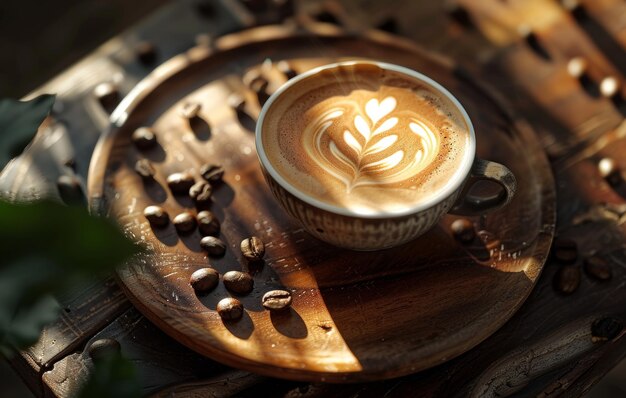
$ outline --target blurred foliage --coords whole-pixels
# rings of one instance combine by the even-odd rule
[[[141,390],[135,368],[132,363],[118,352],[113,352],[108,355],[95,361],[95,367],[88,382],[82,388],[78,398],[107,398],[111,397],[122,398],[129,398],[141,396]]]
[[[0,355],[7,357],[14,355],[16,350],[28,347],[37,341],[44,326],[58,318],[60,307],[54,296],[91,281],[95,277],[106,275],[139,251],[139,247],[126,238],[115,224],[106,219],[93,217],[82,207],[67,207],[56,203],[45,201],[29,204],[14,204],[0,201]],[[0,100],[0,168],[4,167],[10,159],[21,152],[36,133],[39,126],[50,113],[55,97],[51,95],[44,95],[29,101]],[[85,397],[135,397],[141,395],[133,364],[117,352],[95,362],[95,366],[80,396]]]
[[[20,154],[32,139],[43,121],[50,113],[55,99],[55,95],[42,95],[29,101],[19,101],[11,99],[0,99],[0,169],[4,168],[10,159]]]

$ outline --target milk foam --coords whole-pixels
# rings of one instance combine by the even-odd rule
[[[323,71],[292,86],[275,101],[264,119],[263,145],[269,160],[281,176],[297,189],[318,200],[359,213],[399,212],[414,206],[439,192],[457,170],[469,141],[469,131],[460,112],[450,100],[423,82],[373,65],[357,64]]]

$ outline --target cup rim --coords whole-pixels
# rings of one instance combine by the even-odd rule
[[[271,95],[262,107],[255,128],[255,140],[257,155],[262,166],[281,187],[297,198],[310,205],[325,211],[343,216],[365,219],[379,219],[401,217],[418,213],[433,207],[447,198],[460,188],[468,176],[474,161],[476,149],[476,143],[474,127],[466,110],[450,91],[430,77],[406,67],[384,62],[361,60],[352,60],[333,63],[320,66],[309,70],[290,79]],[[447,97],[458,109],[468,127],[468,145],[458,168],[446,184],[441,188],[437,194],[425,200],[396,212],[388,211],[377,211],[373,213],[361,213],[342,207],[323,202],[307,195],[288,182],[271,164],[263,146],[262,129],[265,117],[274,102],[286,91],[300,82],[324,70],[347,66],[356,65],[357,64],[372,64],[384,69],[393,71],[421,81],[429,85]]]

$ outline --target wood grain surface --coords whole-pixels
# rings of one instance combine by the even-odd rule
[[[129,235],[149,248],[151,252],[118,271],[121,283],[137,307],[175,339],[201,353],[229,365],[268,375],[294,379],[341,382],[389,378],[419,371],[460,355],[486,338],[511,317],[530,292],[546,259],[554,228],[554,191],[550,170],[532,131],[447,60],[431,56],[407,41],[380,32],[354,37],[328,26],[308,24],[306,30],[272,26],[247,31],[219,40],[214,51],[197,47],[161,66],[132,92],[112,116],[112,128],[99,142],[92,160],[89,179],[89,194],[92,210],[118,220]],[[455,217],[449,216],[423,238],[397,248],[373,253],[358,253],[333,248],[308,235],[282,212],[264,184],[254,149],[254,120],[260,111],[258,102],[244,84],[246,74],[255,69],[269,79],[271,92],[286,80],[268,61],[289,60],[296,72],[339,60],[356,58],[374,59],[407,66],[434,78],[452,91],[468,110],[477,131],[478,156],[506,164],[517,175],[519,191],[509,207],[473,220],[478,236],[469,246],[457,243],[448,229]],[[172,195],[165,181],[169,174],[189,170],[199,179],[199,167],[206,162],[222,164],[226,171],[223,185],[216,187],[212,209],[222,223],[221,236],[229,247],[224,259],[210,259],[199,249],[200,234],[179,235],[171,224],[165,229],[152,229],[141,213],[146,206],[160,204],[172,217],[185,210],[195,211],[189,197]],[[218,300],[231,294],[221,285],[207,296],[196,296],[188,282],[191,272],[209,264],[219,271],[244,270],[255,276],[255,290],[241,299],[247,311],[239,322],[223,322],[214,310]],[[271,314],[262,308],[259,300],[266,291],[282,287],[292,291],[293,306],[287,314]],[[254,234],[266,243],[267,252],[263,266],[248,267],[237,248],[241,240]],[[148,125],[156,132],[159,147],[145,151],[137,150],[129,141],[133,130]],[[154,183],[146,183],[132,170],[136,160],[150,158],[157,170]],[[179,115],[185,102],[202,103],[201,120],[193,124]],[[234,93],[247,97],[245,115],[229,107],[228,97]]]

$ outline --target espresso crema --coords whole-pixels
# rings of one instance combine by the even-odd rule
[[[470,132],[460,111],[450,99],[426,83],[405,74],[384,69],[374,64],[343,65],[322,71],[294,84],[273,102],[263,120],[263,146],[269,161],[280,175],[297,190],[316,200],[360,214],[403,212],[440,193],[458,169],[463,160],[470,141]]]

